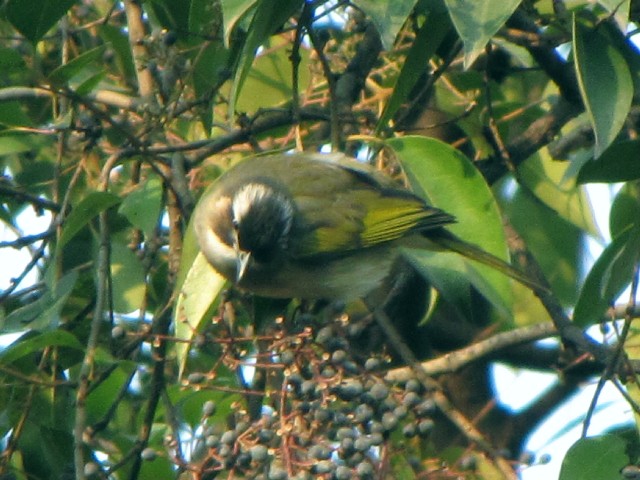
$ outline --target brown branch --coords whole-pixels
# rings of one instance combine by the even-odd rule
[[[561,97],[548,112],[532,123],[525,131],[505,146],[514,167],[518,166],[543,147],[551,142],[558,134],[563,126],[582,112],[582,107],[574,105]],[[493,184],[507,172],[505,165],[495,155],[476,162],[476,165],[489,184]]]
[[[469,346],[421,363],[422,370],[429,376],[433,376],[456,372],[472,363],[496,354],[508,348],[557,335],[557,328],[551,323],[542,323],[497,334],[491,337],[473,344]],[[385,380],[395,383],[405,382],[414,376],[413,370],[409,367],[401,367],[389,371],[385,376]]]
[[[49,210],[56,213],[60,213],[61,209],[59,204],[48,199],[31,194],[21,190],[21,189],[7,185],[5,181],[0,181],[0,195],[13,200],[26,202],[34,206],[38,210]]]

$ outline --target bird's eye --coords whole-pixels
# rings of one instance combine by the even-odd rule
[[[235,229],[233,230],[238,230],[240,226],[240,225],[239,221],[235,218],[232,218],[231,223],[232,221],[232,227]]]

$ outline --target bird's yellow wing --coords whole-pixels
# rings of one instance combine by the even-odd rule
[[[303,218],[311,218],[315,221],[300,226],[296,236],[299,240],[292,254],[298,258],[327,255],[336,255],[347,254],[353,250],[370,247],[398,239],[412,232],[423,231],[440,227],[453,222],[454,218],[440,210],[430,207],[418,197],[399,189],[383,190],[373,188],[360,184],[354,184],[349,192],[336,193],[332,202],[322,201],[315,202],[311,199],[297,203]]]

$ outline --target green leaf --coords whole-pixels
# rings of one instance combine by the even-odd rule
[[[237,100],[237,111],[254,112],[262,108],[271,108],[290,101],[293,92],[291,70],[289,44],[274,38],[269,44],[269,48],[267,52],[258,56],[247,76],[242,95]],[[300,91],[305,91],[309,82],[310,73],[308,51],[301,49],[300,54],[299,77],[298,81]]]
[[[505,199],[501,204],[506,215],[518,233],[522,236],[531,252],[538,261],[555,294],[564,306],[574,305],[578,294],[580,272],[578,268],[581,256],[584,252],[584,245],[582,231],[552,211],[544,204],[531,195],[529,190],[519,188],[512,197]]]
[[[126,382],[130,381],[130,377],[137,365],[133,362],[124,361],[120,361],[115,369],[101,382],[91,391],[86,401],[87,412],[89,417],[89,422],[94,423],[102,420],[112,407],[114,403],[118,401],[122,389]]]
[[[237,99],[244,85],[245,81],[254,61],[255,55],[259,47],[274,33],[285,24],[288,19],[302,8],[303,0],[282,0],[278,2],[278,8],[274,8],[272,0],[259,0],[256,7],[240,57],[239,64],[235,74],[234,80],[231,91],[229,103],[229,113],[231,114],[235,111]]]
[[[190,342],[199,332],[203,322],[215,306],[216,300],[226,284],[226,280],[214,270],[199,249],[192,222],[190,222],[185,235],[180,267],[176,283],[177,300],[174,315],[175,334],[177,338],[185,342],[176,342],[175,350],[180,377],[184,371],[190,347]]]
[[[504,24],[521,2],[517,0],[445,0],[452,21],[464,44],[464,67],[468,69],[482,52],[491,38]]]
[[[632,275],[640,253],[640,225],[636,223],[618,236],[606,247],[589,272],[580,293],[574,312],[574,322],[583,328],[598,322],[615,299],[621,294],[631,281]]]
[[[25,330],[26,328],[43,330],[58,326],[60,322],[60,315],[62,310],[78,279],[78,271],[71,271],[60,278],[51,285],[47,282],[49,287],[40,298],[23,306],[11,312],[4,321],[2,327],[3,332],[16,332]]]
[[[353,3],[362,10],[365,14],[371,18],[377,29],[380,35],[383,46],[387,50],[392,48],[393,44],[398,33],[404,24],[407,18],[412,11],[417,0],[399,0],[382,2],[378,0],[356,0]]]
[[[11,48],[4,47],[0,47],[0,68],[4,71],[19,72],[27,66],[25,61],[21,54],[15,49]]]
[[[582,438],[572,445],[564,458],[558,480],[597,480],[621,478],[620,470],[631,461],[625,451],[626,447],[625,441],[616,435],[603,435],[595,437]]]
[[[132,225],[143,231],[147,238],[151,238],[158,224],[162,205],[162,182],[157,178],[150,178],[130,192],[126,195],[118,209],[118,212],[127,218]]]
[[[19,133],[14,134],[0,135],[0,156],[27,152],[36,149],[38,145],[31,142],[32,136]]]
[[[120,313],[128,313],[133,312],[141,308],[144,303],[146,290],[145,285],[145,274],[144,269],[138,257],[127,246],[117,242],[112,242],[111,247],[111,269],[113,293],[112,294],[114,311]]]
[[[63,226],[62,234],[57,247],[61,248],[79,232],[87,223],[103,211],[121,202],[121,199],[117,196],[107,192],[91,192],[77,205],[73,209],[67,218]]]
[[[82,72],[87,66],[94,66],[99,59],[101,59],[107,47],[106,45],[102,45],[85,52],[72,60],[58,67],[51,72],[49,76],[49,81],[55,85],[62,85],[67,83],[74,77]]]
[[[34,44],[38,42],[58,21],[75,3],[75,0],[8,0],[5,6],[6,17],[13,26],[23,35]]]
[[[240,20],[254,7],[258,0],[221,0],[221,5],[223,13],[224,33],[224,40],[225,46],[229,47],[231,33]]]
[[[629,111],[633,97],[633,81],[627,64],[621,52],[617,50],[613,44],[600,28],[590,29],[580,24],[574,15],[573,27],[574,62],[581,96],[587,111],[595,136],[595,158],[599,157],[615,139],[622,127]]]
[[[611,238],[615,238],[626,230],[634,225],[640,225],[640,184],[637,182],[630,182],[625,184],[616,196],[610,210],[609,223],[609,227]]]
[[[376,132],[380,132],[401,106],[408,98],[412,90],[427,67],[428,62],[440,45],[442,41],[451,28],[451,24],[446,13],[429,12],[424,23],[418,32],[414,41],[407,55],[399,75],[393,87],[393,91],[385,106],[377,125]]]
[[[149,13],[154,15],[156,20],[166,29],[174,32],[178,35],[182,35],[188,31],[189,21],[189,14],[192,0],[152,0],[147,2]]]
[[[426,198],[431,204],[456,216],[458,222],[447,228],[462,239],[477,245],[484,250],[508,262],[507,249],[500,214],[493,194],[481,175],[469,160],[456,149],[436,139],[416,136],[408,136],[389,140],[388,144],[394,151],[401,163],[414,190]],[[499,309],[510,311],[512,303],[512,291],[509,279],[499,272],[482,265],[474,265],[474,269],[480,274],[493,293],[487,298],[496,304]]]
[[[630,10],[631,0],[599,0],[598,3],[604,7],[608,12],[613,13],[617,24],[622,32],[626,32],[629,19],[629,14]]]
[[[506,304],[500,293],[477,272],[475,264],[464,257],[450,252],[435,252],[422,249],[403,249],[403,255],[409,262],[442,296],[461,316],[470,320],[474,319],[474,304],[470,287],[472,285],[499,310],[503,316],[510,316],[510,305]]]
[[[115,52],[115,58],[116,64],[121,73],[125,78],[123,79],[134,79],[136,75],[135,67],[128,39],[125,33],[121,29],[108,24],[102,24],[100,27],[100,35],[104,41],[109,43]]]
[[[640,163],[638,160],[638,152],[640,152],[640,139],[619,141],[612,144],[596,159],[592,159],[586,162],[580,170],[577,179],[577,183],[606,183],[623,182],[640,178]]]
[[[551,158],[546,150],[541,150],[518,167],[518,173],[521,180],[528,189],[543,203],[573,225],[595,237],[599,237],[599,232],[595,222],[590,202],[584,188],[565,178],[569,163],[555,161]]]
[[[38,352],[44,348],[56,346],[59,347],[66,347],[82,351],[84,347],[73,334],[66,331],[58,329],[41,333],[26,339],[20,338],[8,346],[0,352],[0,365],[8,365],[24,357]]]

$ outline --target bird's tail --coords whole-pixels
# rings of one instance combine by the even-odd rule
[[[436,235],[429,235],[429,239],[445,250],[452,251],[457,253],[471,260],[476,261],[492,268],[517,281],[535,292],[547,291],[548,288],[533,280],[530,276],[516,268],[512,265],[490,253],[487,252],[478,246],[463,240],[442,228]]]

